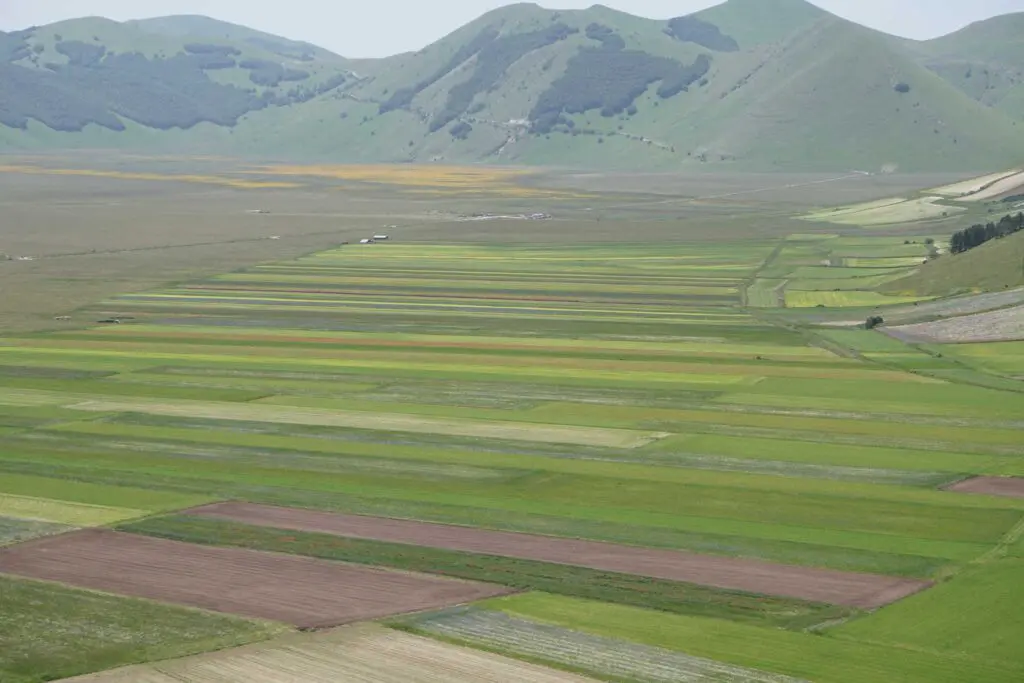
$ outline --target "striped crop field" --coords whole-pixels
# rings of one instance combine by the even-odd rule
[[[328,634],[291,646],[266,645],[130,670],[141,676],[217,681],[227,670],[291,676],[302,653],[370,680],[399,680],[424,656],[445,680],[481,680],[481,666],[503,680],[937,682],[1017,680],[1023,671],[1012,647],[1020,626],[999,596],[1014,596],[1024,499],[974,492],[955,485],[972,477],[1024,477],[1024,393],[970,380],[973,367],[998,370],[1007,384],[1022,373],[1017,346],[950,345],[947,358],[866,329],[814,326],[792,308],[851,308],[835,316],[914,298],[883,296],[873,288],[903,274],[927,249],[892,236],[806,235],[735,242],[576,244],[441,243],[352,245],[103,301],[75,314],[102,323],[0,338],[0,567],[12,566],[21,599],[0,617],[1,640],[30,612],[53,636],[0,655],[0,679],[18,682],[92,673],[95,681],[123,680],[102,670],[267,638],[285,627],[128,599],[139,595],[230,612],[230,601],[207,600],[188,583],[193,564],[175,574],[175,590],[161,591],[159,552],[131,554],[131,571],[110,575],[101,547],[178,549],[200,565],[209,557],[252,557],[434,583],[490,584],[486,595],[518,595],[369,626],[359,645]],[[36,614],[35,580],[75,575],[59,554],[91,539],[92,582],[113,596],[61,589],[48,620]],[[122,656],[105,652],[68,606],[92,601],[120,643],[132,614],[155,621],[152,633],[166,649],[142,639]],[[322,167],[275,172],[364,183],[390,182],[370,169]],[[431,180],[411,167],[393,177],[461,188],[479,177],[464,169]],[[519,174],[484,170],[490,192],[512,192]],[[316,609],[316,590],[307,586],[288,623],[305,624],[299,611]],[[253,595],[279,595],[282,585],[248,576]],[[956,621],[976,602],[1001,618]],[[395,531],[412,527],[461,541],[432,542]],[[614,549],[645,564],[601,558]],[[593,558],[566,557],[566,548],[587,548]],[[844,586],[874,586],[869,599]],[[514,551],[529,541],[545,552]],[[175,640],[160,624],[186,631]]]

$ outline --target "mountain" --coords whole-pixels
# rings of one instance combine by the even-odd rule
[[[1024,149],[1017,123],[1024,117],[1024,92],[1017,93],[1014,69],[1020,15],[997,18],[934,41],[918,42],[895,38],[840,19],[803,0],[730,0],[698,14],[662,21],[640,18],[599,5],[579,11],[553,11],[531,4],[510,5],[487,14],[417,52],[376,60],[348,60],[321,48],[203,17],[181,16],[122,23],[90,18],[0,35],[0,149],[91,147],[214,152],[249,156],[370,162],[445,161],[657,169],[704,165],[749,169],[828,170],[985,170],[1020,165]]]
[[[299,104],[341,87],[352,77],[341,58],[318,48],[305,49],[291,41],[267,39],[259,42],[260,34],[243,35],[241,40],[208,39],[206,34],[179,36],[150,31],[145,21],[123,24],[100,18],[86,18],[0,35],[0,124],[59,142],[62,136],[46,136],[47,131],[69,133],[108,131],[122,133],[134,125],[152,130],[190,129],[204,122],[226,128],[235,127],[242,116],[253,111]],[[157,28],[185,22],[156,22]]]
[[[943,77],[956,87],[985,105],[1002,110],[1018,119],[1024,118],[1024,13],[1017,13],[974,23],[957,32],[913,46],[919,56],[919,61]]]

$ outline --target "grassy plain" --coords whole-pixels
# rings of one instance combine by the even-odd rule
[[[603,179],[571,180],[572,191],[513,193],[525,180],[517,171],[344,168],[260,169],[259,180],[278,174],[302,188],[252,190],[184,182],[171,194],[157,180],[50,175],[70,191],[63,205],[31,177],[8,176],[28,200],[11,200],[13,224],[34,215],[33,230],[16,226],[5,249],[41,258],[0,263],[0,281],[29,291],[33,320],[46,319],[47,332],[27,332],[19,318],[0,340],[0,538],[16,540],[73,526],[124,523],[129,531],[207,544],[238,545],[485,580],[594,602],[522,597],[520,616],[555,621],[577,630],[589,619],[602,634],[811,680],[880,681],[884,664],[911,681],[963,680],[969,664],[985,680],[1013,680],[1018,662],[985,663],[981,645],[935,659],[892,644],[885,617],[907,623],[926,597],[972,584],[972,563],[999,548],[1021,554],[1007,539],[1024,517],[1024,501],[946,492],[941,486],[977,474],[1024,476],[1020,393],[960,383],[996,367],[1011,377],[1016,371],[1015,346],[950,348],[948,359],[871,331],[815,326],[828,319],[860,320],[876,306],[923,300],[927,293],[877,292],[927,254],[922,230],[822,226],[789,218],[811,208],[789,190],[785,200],[752,205],[744,191],[763,191],[765,180],[736,178],[738,198],[701,202],[668,194],[668,179],[649,179],[662,195],[593,196]],[[840,615],[831,608],[544,564],[216,523],[163,514],[217,499],[232,499],[695,551],[708,554],[950,582],[844,628],[876,628],[879,636],[861,639],[827,627]],[[849,204],[895,193],[851,186],[816,189]],[[62,243],[41,244],[37,236],[78,216],[85,228]],[[463,220],[470,213],[513,214],[551,211],[552,220]],[[340,244],[381,230],[393,235],[390,244]],[[726,181],[701,177],[689,180],[694,195]],[[444,197],[389,191],[397,181]],[[835,636],[789,633],[772,627],[824,629]],[[977,628],[999,640],[998,623]],[[219,176],[206,166],[179,172]],[[48,319],[71,311],[70,323]],[[479,181],[489,192],[464,191]],[[114,315],[122,325],[95,324]]]

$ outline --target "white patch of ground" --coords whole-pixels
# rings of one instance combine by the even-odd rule
[[[1017,176],[1022,172],[1018,169],[1014,169],[967,180],[930,190],[931,193],[949,197],[960,198],[978,193],[1003,180]]]
[[[930,322],[882,328],[884,332],[904,341],[915,343],[961,343],[1011,341],[1024,340],[1024,304],[1010,308]]]
[[[944,199],[942,196],[927,196],[914,199],[895,198],[888,200],[883,200],[806,215],[801,217],[806,220],[820,221],[843,225],[851,225],[867,227],[908,223],[938,219],[966,211],[965,208],[948,206],[938,203]]]

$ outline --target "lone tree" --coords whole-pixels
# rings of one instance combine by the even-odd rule
[[[867,318],[865,324],[865,328],[869,330],[876,328],[884,323],[884,318],[880,316],[871,316]]]

